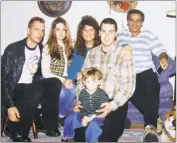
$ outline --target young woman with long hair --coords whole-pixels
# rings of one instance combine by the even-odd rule
[[[68,75],[70,79],[76,80],[77,78],[77,72],[78,74],[81,70],[82,66],[84,62],[85,57],[88,51],[94,47],[98,46],[101,42],[100,43],[99,30],[99,25],[95,18],[94,18],[91,16],[86,15],[84,16],[83,16],[79,24],[78,25],[77,32],[77,36],[76,41],[74,47],[74,52],[73,61],[68,70]]]
[[[44,78],[55,77],[56,77],[61,80],[61,81],[63,85],[60,93],[59,104],[59,117],[62,118],[66,116],[69,110],[74,103],[74,99],[76,94],[75,88],[72,80],[69,79],[68,76],[67,72],[68,68],[72,61],[73,57],[73,53],[72,42],[71,38],[68,24],[64,18],[58,17],[52,23],[50,32],[47,44],[44,46],[42,56],[42,73]]]

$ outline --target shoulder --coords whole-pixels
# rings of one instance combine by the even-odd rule
[[[48,44],[45,44],[44,47],[46,49],[48,49]]]
[[[118,31],[118,36],[124,36],[128,35],[129,30],[128,32],[128,30],[123,30],[119,32]]]
[[[85,88],[84,90],[83,88],[80,93],[80,95],[87,93],[86,92]]]
[[[4,52],[4,54],[9,54],[9,55],[13,54],[19,50],[20,47],[21,49],[23,45],[23,48],[25,46],[26,38],[25,39],[18,41],[12,43],[7,46]]]
[[[73,55],[76,56],[80,56],[77,52],[77,50],[78,49],[74,48]]]
[[[86,97],[85,94],[86,94],[86,90],[84,89],[82,89],[79,95],[79,100],[81,100]]]
[[[43,48],[43,53],[48,54],[49,53],[48,44],[45,44]]]
[[[91,49],[87,52],[87,54],[91,54],[95,53],[100,49],[100,45],[98,46],[97,46]]]
[[[98,93],[101,95],[107,95],[107,94],[103,89],[99,88],[98,89]]]
[[[154,33],[148,30],[143,30],[141,34],[143,36],[149,37],[150,38],[154,38],[155,37]]]
[[[98,95],[97,93],[98,98],[104,99],[108,101],[109,101],[109,96],[108,95],[103,89],[99,88],[98,89]]]

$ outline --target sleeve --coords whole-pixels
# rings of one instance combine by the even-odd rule
[[[84,90],[82,90],[79,95],[79,101],[80,101],[82,106],[84,107],[82,108],[80,108],[80,112],[82,116],[87,116],[88,114],[88,113],[85,107],[87,106],[84,104],[86,101],[84,97]]]
[[[105,91],[101,89],[101,92],[97,93],[100,94],[98,96],[98,100],[96,110],[99,110],[100,109],[102,104],[106,102],[109,102],[109,97],[107,93]],[[97,112],[96,114],[98,114]]]
[[[120,62],[118,66],[119,70],[116,72],[121,72],[117,74],[117,79],[119,82],[118,81],[118,85],[114,98],[113,102],[112,100],[111,102],[113,109],[114,110],[115,110],[119,107],[124,105],[129,99],[130,98],[131,98],[133,94],[135,89],[136,75],[135,69],[132,56],[127,60],[124,59],[127,59],[126,55],[121,58],[123,59],[119,59],[118,62]]]
[[[12,51],[10,51],[11,46],[10,45],[6,48],[1,60],[1,78],[2,82],[1,80],[2,85],[1,83],[2,95],[2,100],[4,104],[4,107],[7,109],[14,106],[14,102],[12,98],[13,97],[12,93],[13,95],[11,84],[10,84],[8,79],[14,67],[12,67],[16,64],[13,63],[13,58]]]
[[[164,52],[168,52],[166,50],[161,43],[158,38],[159,37],[154,36],[154,34],[152,33],[150,34],[151,38],[150,48],[152,52],[155,56],[159,57],[160,53]]]
[[[84,71],[84,69],[91,67],[90,60],[90,58],[89,58],[91,54],[90,52],[92,51],[89,51],[86,56],[84,62],[83,66],[82,67],[81,71]]]
[[[101,95],[100,96],[100,102],[101,104],[107,102],[109,102],[109,97],[107,93],[103,90]]]
[[[50,66],[51,61],[51,57],[48,50],[48,45],[45,45],[42,52],[42,58],[41,63],[42,73],[43,77],[47,78],[51,78],[54,77],[59,79],[60,81],[61,79],[62,84],[64,82],[64,78],[60,76],[54,75],[56,74],[51,73]]]

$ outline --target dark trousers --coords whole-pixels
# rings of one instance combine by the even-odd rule
[[[157,127],[157,120],[159,117],[158,113],[159,107],[159,98],[160,86],[156,73],[154,73],[152,69],[150,69],[136,75],[136,88],[134,93],[131,99],[130,100],[135,107],[143,114],[145,123],[145,126],[152,124],[155,127]]]
[[[61,88],[62,84],[61,81],[55,78],[46,78],[48,79],[37,80],[30,84],[17,84],[13,91],[14,97],[14,102],[20,114],[20,121],[18,122],[13,122],[9,121],[7,126],[11,132],[15,134],[17,133],[25,136],[29,134],[29,131],[31,127],[35,112],[39,104],[41,104],[42,108],[42,117],[44,130],[48,130],[49,131],[54,130],[58,128],[58,123],[59,99],[59,95]]]
[[[124,123],[127,115],[128,105],[127,103],[117,109],[118,110],[113,111],[105,117],[105,120],[102,127],[103,132],[102,133],[98,139],[99,142],[117,142],[120,137],[122,136],[124,129]],[[74,141],[77,142],[85,142],[85,128],[83,127],[75,130],[75,134]]]

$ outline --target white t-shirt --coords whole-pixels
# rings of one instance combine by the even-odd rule
[[[23,66],[23,70],[19,81],[18,83],[32,83],[33,77],[36,72],[37,72],[39,60],[40,58],[40,50],[38,46],[34,49],[30,49],[27,47],[25,47],[25,62]]]

